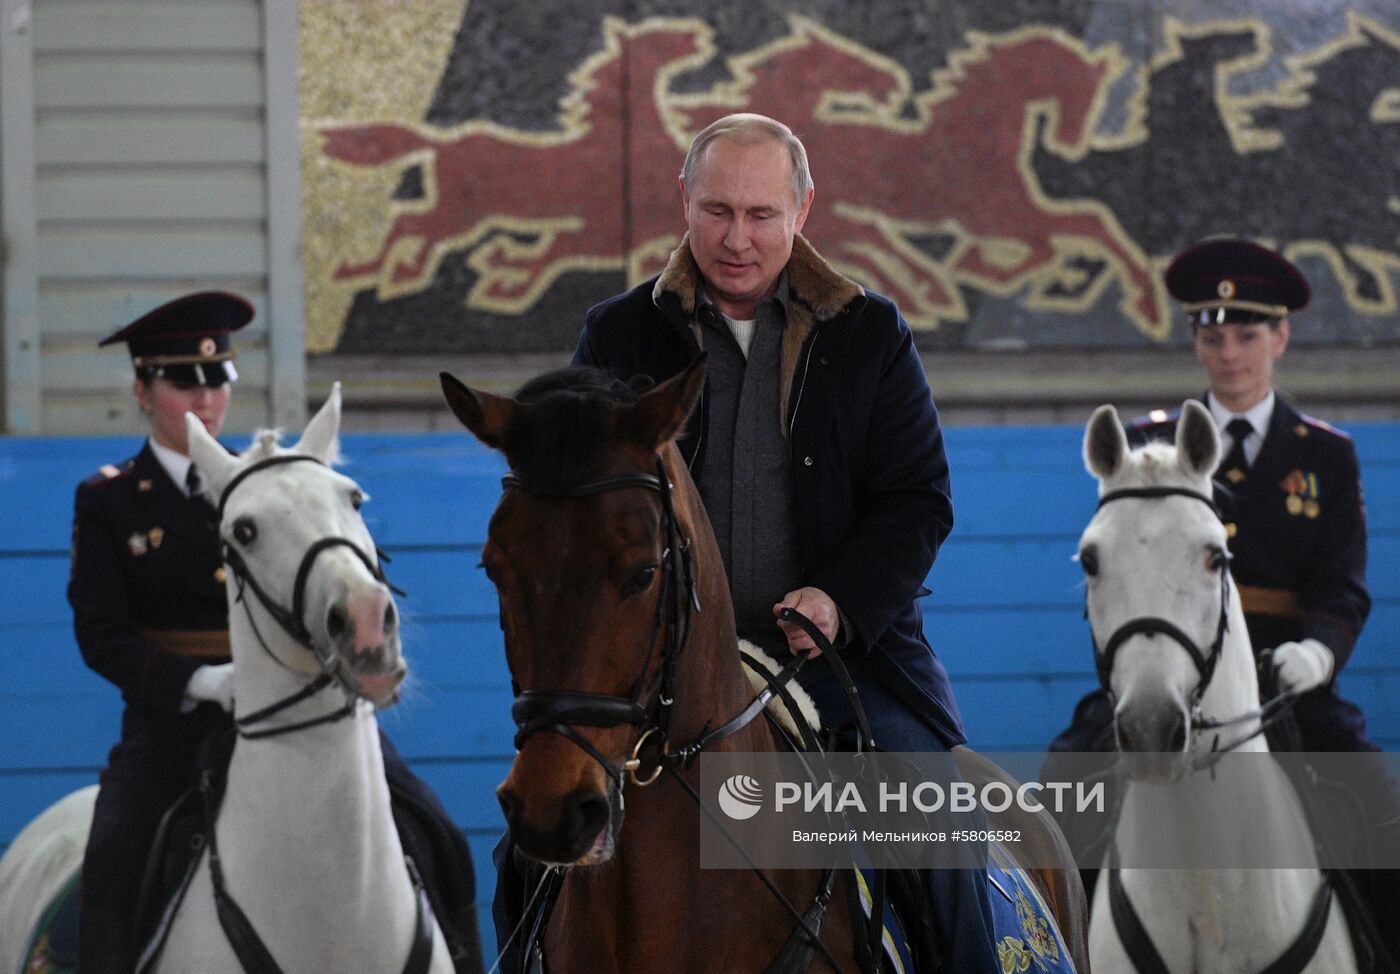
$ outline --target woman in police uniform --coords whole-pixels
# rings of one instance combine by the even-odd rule
[[[1232,568],[1255,654],[1270,651],[1278,686],[1299,693],[1292,711],[1298,739],[1273,743],[1302,751],[1375,752],[1381,750],[1367,738],[1363,712],[1337,692],[1336,677],[1349,658],[1372,605],[1365,580],[1367,542],[1358,459],[1350,437],[1321,421],[1302,414],[1273,387],[1273,369],[1288,347],[1290,314],[1307,305],[1311,292],[1301,272],[1282,255],[1250,241],[1222,238],[1199,243],[1176,256],[1166,271],[1164,283],[1189,317],[1196,356],[1208,374],[1209,390],[1204,400],[1221,432],[1225,452],[1214,477],[1221,486]],[[1054,767],[1054,753],[1113,749],[1112,701],[1098,689],[1078,702],[1071,726],[1052,742],[1047,769]],[[1379,761],[1363,781],[1349,781],[1366,807],[1373,828],[1393,816],[1400,807],[1396,785]],[[1376,870],[1363,884],[1392,951],[1399,930],[1394,875]],[[1176,412],[1157,411],[1127,425],[1128,439],[1133,445],[1175,438]]]
[[[205,742],[230,731],[232,706],[225,580],[215,512],[187,455],[185,412],[198,416],[212,436],[220,433],[236,373],[230,335],[253,319],[253,309],[243,298],[227,293],[202,291],[158,307],[100,343],[127,343],[136,373],[132,390],[151,427],[140,453],[122,463],[105,466],[76,489],[70,595],[77,641],[88,665],[123,691],[122,734],[103,771],[81,879],[80,971],[131,974],[140,948],[133,925],[147,853],[163,812],[194,783]],[[482,969],[473,909],[474,885],[469,853],[462,836],[429,788],[415,777],[381,733],[386,770],[401,836],[428,880],[435,909],[460,971]]]

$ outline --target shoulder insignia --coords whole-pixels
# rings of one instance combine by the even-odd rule
[[[1295,429],[1299,436],[1306,436],[1307,432],[1299,432],[1310,428],[1329,433],[1344,439],[1350,439],[1348,434],[1325,421],[1309,415],[1302,415],[1302,422]]]
[[[103,464],[86,482],[90,484],[100,484],[120,479],[131,473],[134,467],[135,459],[129,459],[118,465],[110,464]]]

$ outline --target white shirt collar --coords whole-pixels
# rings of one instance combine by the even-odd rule
[[[1265,398],[1249,409],[1241,413],[1229,412],[1211,396],[1207,396],[1209,410],[1224,438],[1228,439],[1225,429],[1232,419],[1241,417],[1249,421],[1254,431],[1246,439],[1244,446],[1247,461],[1252,463],[1259,451],[1270,424],[1276,401],[1275,391],[1271,388]],[[1230,444],[1226,443],[1223,448],[1228,451]]]
[[[187,473],[192,463],[192,459],[159,443],[153,438],[148,438],[148,443],[154,454],[177,488],[188,497],[188,490],[186,482]]]

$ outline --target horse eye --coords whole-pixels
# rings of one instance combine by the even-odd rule
[[[359,511],[364,501],[364,495],[362,490],[356,489],[351,492],[350,499],[350,503],[355,511]]]
[[[1209,571],[1213,572],[1218,572],[1228,567],[1231,557],[1225,549],[1221,548],[1210,548],[1207,552],[1207,566]]]
[[[1098,557],[1096,551],[1092,548],[1086,548],[1079,553],[1079,560],[1084,573],[1088,576],[1092,577],[1097,576],[1099,569]]]
[[[625,597],[642,592],[649,588],[657,573],[657,565],[646,565],[632,572],[622,587],[621,594]]]
[[[240,545],[248,546],[257,538],[257,529],[251,518],[241,517],[234,522],[233,529],[233,535]]]

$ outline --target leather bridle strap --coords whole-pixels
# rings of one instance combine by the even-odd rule
[[[1108,871],[1110,909],[1116,932],[1130,961],[1139,974],[1170,974],[1169,969],[1128,897],[1122,883],[1119,869],[1111,860]],[[1314,957],[1327,928],[1333,896],[1332,884],[1324,873],[1303,927],[1287,949],[1258,974],[1301,974]]]
[[[206,771],[201,777],[200,786],[205,823],[205,836],[211,881],[218,919],[228,941],[246,974],[283,974],[282,970],[242,909],[227,889],[217,842],[217,816],[211,778]],[[405,855],[405,863],[415,894],[415,921],[413,939],[401,974],[425,974],[430,968],[434,945],[432,930],[433,913],[415,863]]]

